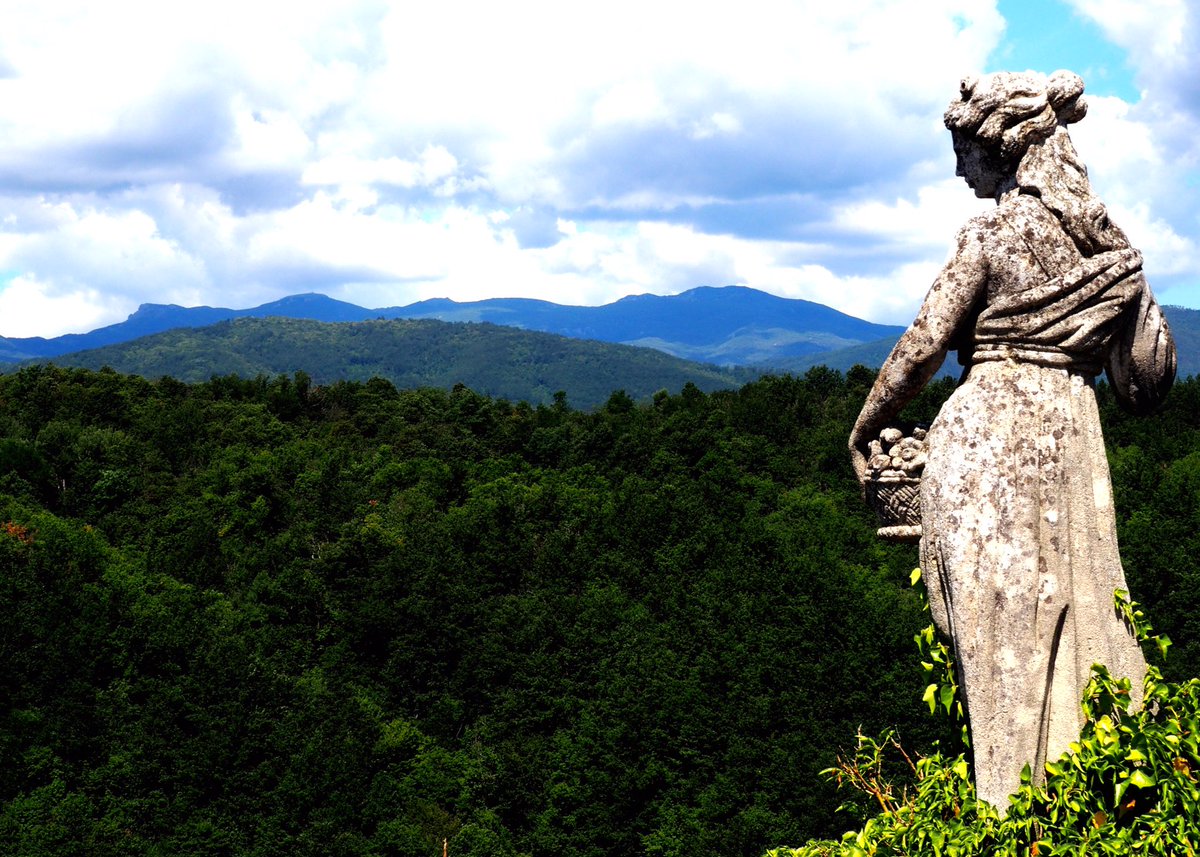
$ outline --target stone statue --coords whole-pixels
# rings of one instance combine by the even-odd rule
[[[1084,117],[1083,81],[1064,70],[1050,76],[1008,73],[965,79],[944,117],[957,155],[957,172],[980,198],[994,198],[998,206],[970,220],[958,234],[955,252],[929,290],[920,311],[885,363],[853,429],[849,445],[858,478],[869,479],[873,443],[954,349],[964,367],[962,380],[924,436],[920,490],[920,555],[936,625],[953,643],[965,696],[978,795],[1004,812],[1027,762],[1036,777],[1079,736],[1083,723],[1080,701],[1094,662],[1132,680],[1134,707],[1140,706],[1146,664],[1137,643],[1113,608],[1113,590],[1126,588],[1117,545],[1110,481],[1093,385],[1103,368],[1122,406],[1141,414],[1159,405],[1174,380],[1174,342],[1142,271],[1142,259],[1094,195],[1066,128]]]

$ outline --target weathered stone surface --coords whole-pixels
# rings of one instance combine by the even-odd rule
[[[1137,644],[1113,609],[1113,590],[1126,587],[1117,545],[1109,475],[1093,388],[1095,375],[1105,369],[1122,405],[1141,413],[1159,405],[1174,379],[1175,355],[1171,336],[1142,271],[1141,258],[1095,196],[1066,129],[1086,114],[1082,80],[1068,71],[1049,76],[1003,73],[963,82],[945,117],[958,159],[958,172],[979,197],[996,199],[997,207],[969,221],[958,234],[955,255],[935,280],[917,316],[883,367],[853,430],[849,445],[859,479],[871,478],[873,444],[955,348],[968,372],[923,439],[920,552],[936,624],[953,641],[966,698],[979,795],[1003,811],[1026,762],[1037,776],[1077,738],[1083,722],[1079,701],[1094,662],[1133,680],[1136,706],[1146,666]]]

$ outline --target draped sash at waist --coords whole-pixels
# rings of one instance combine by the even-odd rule
[[[1125,312],[1140,296],[1145,284],[1140,253],[1132,248],[1102,253],[1084,260],[1078,265],[1039,285],[1021,292],[998,297],[980,312],[975,325],[973,362],[1013,359],[1049,366],[1060,366],[1095,375],[1103,366],[1107,348]]]
[[[971,356],[971,364],[985,362],[1009,360],[1054,368],[1062,368],[1093,377],[1098,375],[1103,369],[1103,355],[1089,356],[1068,352],[1052,346],[1023,345],[1008,343],[989,343],[976,346]]]

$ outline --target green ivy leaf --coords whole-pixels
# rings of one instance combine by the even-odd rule
[[[947,713],[950,713],[954,698],[955,688],[951,685],[943,685],[940,690],[940,700],[943,707]]]
[[[1156,643],[1160,653],[1160,657],[1166,659],[1167,650],[1172,644],[1172,643],[1169,637],[1165,635],[1159,635],[1156,639]]]
[[[1139,768],[1134,770],[1129,779],[1131,784],[1140,788],[1150,788],[1157,784],[1157,780],[1143,769]]]
[[[922,699],[928,704],[931,714],[935,713],[936,709],[936,693],[938,688],[938,684],[930,684],[926,689],[923,695]]]
[[[1115,784],[1114,793],[1114,805],[1118,807],[1120,806],[1124,795],[1130,784],[1129,779],[1121,779]]]

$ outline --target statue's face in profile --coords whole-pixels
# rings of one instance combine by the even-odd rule
[[[979,199],[996,198],[998,189],[1011,175],[1011,171],[1005,169],[974,139],[953,132],[953,145],[957,160],[956,175],[963,178]]]

